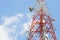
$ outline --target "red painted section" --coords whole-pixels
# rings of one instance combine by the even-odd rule
[[[36,40],[36,39],[34,39],[35,36],[34,35],[36,34],[39,35],[38,40],[44,40],[42,39],[43,27],[46,27],[46,30],[45,30],[46,34],[50,34],[53,37],[48,40],[58,40],[56,39],[55,31],[54,31],[53,23],[52,22],[53,19],[51,19],[51,17],[44,12],[43,8],[40,9],[39,13],[36,14],[36,15],[33,15],[33,18],[32,18],[32,23],[31,23],[31,26],[30,26],[31,28],[30,28],[29,37],[28,40]],[[35,25],[40,25],[35,27]],[[38,19],[35,18],[39,17]],[[43,22],[43,19],[45,22]],[[34,28],[36,28],[35,30]],[[39,0],[38,0],[39,1]],[[41,0],[40,1],[41,1]],[[42,0],[43,1],[43,0]]]

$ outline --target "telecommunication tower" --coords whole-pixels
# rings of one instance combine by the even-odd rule
[[[28,38],[28,40],[57,40],[56,37],[54,28],[53,23],[54,19],[52,19],[48,12],[48,11],[46,7],[46,1],[44,0],[37,0],[37,4],[36,4],[34,9],[35,13],[33,16],[31,24],[29,33]],[[28,8],[30,9],[31,12],[32,10],[32,8]]]

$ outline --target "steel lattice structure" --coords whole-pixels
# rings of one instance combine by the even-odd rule
[[[30,28],[29,35],[28,36],[28,40],[57,40],[56,37],[53,24],[52,21],[53,23],[54,19],[52,19],[50,15],[48,15],[46,10],[43,8],[45,8],[44,3],[45,5],[44,0],[37,0],[38,3],[40,3],[40,9],[38,11],[34,11],[37,13],[33,15],[32,22]],[[36,10],[35,8],[34,10]],[[38,4],[38,6],[39,6],[39,5]]]

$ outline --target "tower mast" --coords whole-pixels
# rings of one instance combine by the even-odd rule
[[[36,7],[36,4],[34,9],[35,13],[33,16],[32,21],[30,28],[29,35],[28,36],[28,40],[57,40],[56,37],[53,24],[52,21],[53,23],[54,19],[53,20],[49,14],[48,16],[48,11],[46,7],[45,8],[46,4],[45,6],[45,0],[37,0],[37,3],[38,7]]]

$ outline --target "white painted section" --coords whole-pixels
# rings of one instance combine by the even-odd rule
[[[45,23],[45,20],[43,20],[43,23]]]

